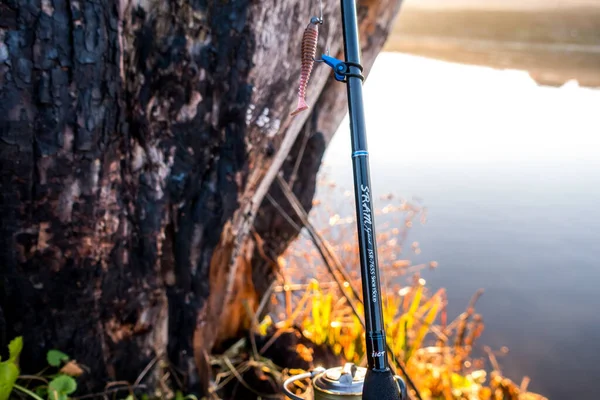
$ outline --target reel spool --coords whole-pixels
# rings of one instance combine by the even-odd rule
[[[287,397],[294,400],[362,400],[363,385],[367,370],[366,368],[358,367],[352,363],[347,363],[342,367],[336,367],[325,370],[324,368],[317,368],[311,372],[294,376],[286,380],[283,385],[284,392]],[[303,397],[294,394],[288,389],[288,385],[296,381],[311,378],[311,385]],[[396,375],[395,378],[402,399],[406,399],[406,386],[401,377]]]

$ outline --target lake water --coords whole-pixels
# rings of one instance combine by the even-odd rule
[[[407,198],[418,195],[428,209],[428,222],[424,225],[417,224],[410,230],[409,241],[419,241],[422,254],[409,256],[414,263],[436,260],[440,267],[422,273],[431,288],[447,288],[450,317],[462,312],[477,289],[482,288],[486,291],[476,306],[487,326],[479,344],[497,349],[508,345],[509,354],[499,359],[506,375],[518,382],[526,375],[532,378],[529,388],[553,399],[596,399],[600,397],[594,381],[600,374],[600,209],[600,90],[581,88],[574,82],[559,88],[537,86],[525,72],[496,70],[448,63],[395,53],[381,53],[366,82],[364,93],[374,196],[390,193]],[[346,118],[333,139],[325,157],[323,170],[342,187],[352,189],[349,128]]]

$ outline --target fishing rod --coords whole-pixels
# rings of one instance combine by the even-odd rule
[[[321,17],[313,17],[304,32],[302,43],[302,65],[298,96],[298,105],[291,115],[295,115],[309,108],[305,101],[306,89],[314,61],[321,61],[333,69],[335,80],[346,83],[350,124],[354,185],[362,287],[365,317],[366,334],[367,368],[357,367],[351,363],[327,370],[317,369],[311,372],[293,377],[284,382],[283,388],[287,396],[293,399],[304,399],[290,392],[287,386],[296,380],[311,378],[314,400],[362,399],[367,400],[402,400],[406,398],[406,387],[400,377],[393,374],[388,364],[381,295],[373,206],[365,122],[362,86],[364,80],[363,69],[360,63],[360,44],[355,0],[341,0],[341,7],[345,62],[324,54],[320,60],[315,60],[318,35],[318,26],[323,23],[321,8]]]

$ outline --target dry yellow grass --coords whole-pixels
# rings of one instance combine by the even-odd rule
[[[529,380],[526,376],[519,385],[503,377],[494,352],[485,347],[492,365],[491,369],[485,370],[486,359],[473,357],[473,350],[484,328],[482,316],[476,313],[475,305],[482,291],[475,293],[466,310],[452,321],[448,321],[445,291],[431,292],[419,274],[420,269],[437,267],[437,261],[413,266],[404,253],[420,251],[418,243],[406,244],[407,234],[413,224],[426,221],[426,208],[418,204],[385,196],[390,203],[377,212],[394,215],[398,224],[389,224],[378,236],[378,243],[386,245],[380,247],[380,268],[386,286],[383,291],[384,317],[388,342],[395,367],[403,367],[424,399],[507,400],[545,399],[544,397],[527,391]],[[363,311],[362,299],[354,297],[360,285],[358,250],[354,242],[354,219],[335,214],[323,204],[317,204],[312,219],[320,219],[320,234],[323,239],[335,238],[327,244],[336,254],[350,279],[341,287],[332,279],[330,269],[325,268],[323,256],[307,247],[307,243],[297,242],[280,258],[281,278],[273,296],[274,312],[279,318],[268,317],[262,324],[263,333],[269,324],[281,329],[293,326],[300,326],[304,335],[318,345],[325,344],[349,361],[365,365],[365,333],[360,320]],[[349,229],[335,229],[346,224]]]

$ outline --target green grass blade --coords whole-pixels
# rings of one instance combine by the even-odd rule
[[[28,395],[36,400],[45,400],[33,392],[28,389],[21,386],[15,383],[14,388]]]
[[[438,298],[438,301],[434,303],[432,307],[429,311],[422,325],[419,329],[415,340],[412,344],[410,349],[408,359],[417,350],[422,346],[422,342],[429,331],[431,326],[435,320],[437,316],[441,303]]]

